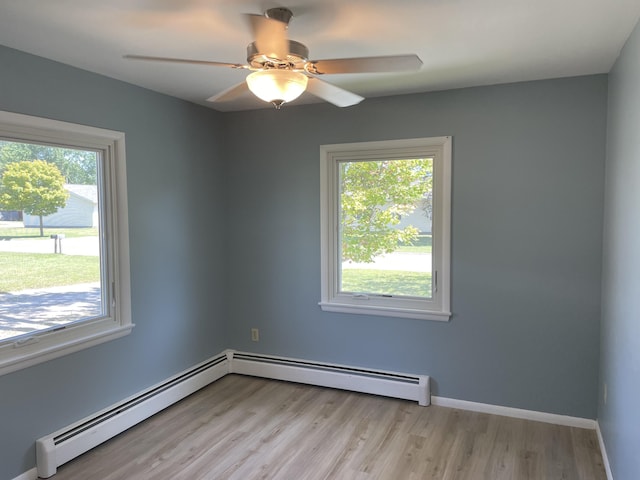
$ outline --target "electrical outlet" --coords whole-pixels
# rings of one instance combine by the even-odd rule
[[[608,394],[607,385],[608,384],[604,383],[603,392],[603,400],[605,405],[607,404]]]
[[[259,329],[257,328],[252,328],[251,331],[251,340],[255,342],[258,342],[259,340]]]

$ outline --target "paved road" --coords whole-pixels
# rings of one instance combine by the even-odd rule
[[[44,289],[35,289],[9,293],[0,293],[0,340],[32,332],[38,330],[59,326],[84,318],[99,315],[101,302],[100,285],[95,283],[56,287]],[[54,240],[46,237],[41,239],[20,239],[0,240],[0,252],[43,253],[54,253]],[[78,237],[62,239],[62,254],[69,255],[99,256],[99,237]]]
[[[383,255],[376,257],[372,263],[363,263],[345,262],[341,265],[343,269],[355,268],[360,269],[393,270],[416,272],[431,272],[432,268],[432,257],[431,253],[402,253],[396,252],[389,254]]]
[[[55,247],[54,240],[46,237],[41,239],[20,239],[14,238],[7,240],[0,240],[0,252],[45,253],[55,253],[54,249]],[[94,237],[79,237],[65,238],[61,240],[62,246],[62,253],[66,255],[98,256],[99,252],[99,240],[97,236]]]
[[[92,283],[42,289],[25,290],[20,292],[0,294],[0,340],[34,331],[63,325],[80,319],[99,315],[101,303],[100,286],[98,282]]]

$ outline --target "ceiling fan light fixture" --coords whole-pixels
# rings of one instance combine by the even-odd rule
[[[274,104],[277,109],[284,103],[290,102],[298,98],[305,91],[308,81],[308,77],[302,73],[290,70],[282,69],[268,69],[254,72],[247,76],[246,81],[248,86],[252,93],[262,100]]]

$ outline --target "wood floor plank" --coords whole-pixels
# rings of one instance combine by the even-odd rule
[[[547,480],[552,479],[607,480],[594,431],[433,406],[424,408],[408,401],[236,375],[229,375],[58,469],[55,480],[258,480]]]

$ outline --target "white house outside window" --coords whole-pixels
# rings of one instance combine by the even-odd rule
[[[321,174],[322,294],[320,306],[325,311],[437,320],[449,319],[450,249],[451,137],[427,138],[321,146]]]
[[[107,130],[0,111],[0,375],[124,335],[131,331],[126,176],[124,134]]]

